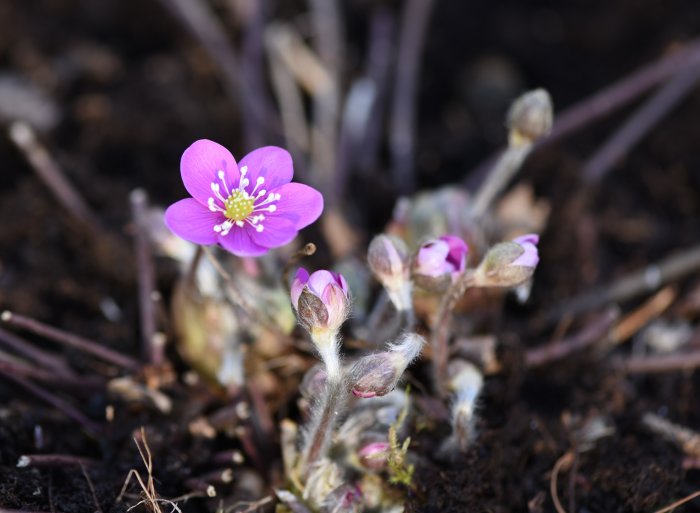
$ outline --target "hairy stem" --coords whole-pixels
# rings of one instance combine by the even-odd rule
[[[338,417],[347,399],[347,392],[345,388],[344,379],[329,379],[322,397],[314,407],[314,414],[306,436],[306,440],[302,456],[302,476],[308,476],[316,462],[322,457],[329,442]]]
[[[446,395],[444,383],[449,357],[449,337],[450,315],[457,303],[459,299],[463,296],[467,289],[473,285],[473,272],[465,271],[448,290],[443,297],[431,333],[431,345],[433,353],[432,361],[433,367],[434,384],[441,395]]]

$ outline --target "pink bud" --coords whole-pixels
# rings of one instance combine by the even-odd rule
[[[325,270],[316,271],[310,275],[304,268],[300,268],[297,272],[290,291],[292,303],[300,323],[309,331],[323,329],[333,331],[337,331],[347,317],[350,303],[348,286],[342,275]]]
[[[430,240],[421,245],[414,261],[412,270],[414,279],[418,285],[429,290],[443,290],[464,271],[466,264],[466,257],[468,253],[468,246],[461,238],[451,235],[446,235],[436,239]]]
[[[384,235],[378,235],[372,239],[368,249],[367,259],[370,268],[377,277],[383,284],[395,280],[404,280],[408,278],[408,250],[404,242],[397,238]]]
[[[380,470],[386,466],[386,459],[390,446],[389,442],[372,442],[362,447],[357,454],[361,464],[365,467],[374,470]]]
[[[515,287],[525,282],[532,276],[539,261],[537,246],[539,239],[537,234],[529,234],[517,238],[512,241],[497,244],[490,249],[476,270],[474,277],[474,284],[478,287]]]
[[[350,369],[348,373],[348,379],[351,384],[351,391],[356,397],[367,398],[385,395],[392,391],[409,363],[420,353],[424,340],[421,336],[410,332],[404,336],[399,344],[389,344],[389,350],[360,358]]]

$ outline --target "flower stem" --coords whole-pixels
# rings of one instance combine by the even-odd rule
[[[332,379],[330,374],[322,399],[315,405],[313,418],[307,434],[301,462],[301,476],[308,477],[314,465],[323,455],[330,439],[339,414],[342,410],[347,397],[343,378]]]
[[[434,383],[440,394],[444,396],[446,392],[444,384],[449,356],[449,348],[448,343],[449,337],[450,315],[458,301],[473,284],[473,272],[466,270],[448,290],[443,297],[431,333],[431,345],[433,352],[433,356],[432,360],[433,368]]]
[[[340,361],[338,333],[329,331],[320,331],[312,334],[312,339],[320,354],[326,368],[327,378],[326,386],[322,398],[312,407],[312,420],[306,435],[306,442],[302,453],[301,468],[301,476],[308,476],[313,466],[323,454],[331,437],[337,418],[345,403],[347,395],[344,377]]]
[[[520,168],[525,159],[532,149],[533,144],[524,144],[522,145],[510,145],[501,156],[475,194],[472,205],[472,215],[475,217],[480,217],[486,212],[498,195],[509,182]]]

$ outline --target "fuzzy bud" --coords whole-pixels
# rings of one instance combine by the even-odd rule
[[[531,145],[550,133],[553,120],[553,108],[551,98],[547,91],[543,89],[537,89],[521,95],[512,105],[508,113],[507,124],[510,130],[509,141],[511,146],[521,146],[525,144]]]
[[[342,275],[325,270],[316,271],[310,275],[304,268],[299,268],[291,287],[291,298],[293,306],[300,324],[312,334],[319,331],[337,332],[342,324],[348,316],[350,304],[348,286]]]
[[[376,441],[364,445],[357,453],[358,458],[363,467],[372,470],[382,470],[386,465],[386,460],[390,445],[387,441]]]
[[[452,425],[454,438],[460,450],[464,452],[475,438],[475,416],[476,400],[483,386],[483,375],[475,365],[463,360],[457,360],[452,362],[448,368],[448,373],[451,377],[449,387],[454,394],[454,401],[452,405]]]
[[[388,345],[390,350],[366,356],[358,360],[351,368],[348,374],[352,392],[356,397],[367,398],[386,395],[393,390],[406,368],[415,357],[419,354],[424,342],[422,337],[413,333],[405,334],[400,343]]]
[[[305,373],[299,386],[301,395],[306,399],[313,399],[319,397],[323,393],[326,388],[328,379],[326,368],[323,365],[317,364],[313,366]]]
[[[430,240],[422,244],[417,253],[412,266],[413,281],[423,289],[435,291],[444,291],[464,270],[466,266],[466,257],[468,253],[468,246],[461,238],[451,235],[446,235],[436,239]]]
[[[474,287],[514,287],[520,285],[531,278],[539,261],[537,246],[540,237],[534,234],[528,234],[507,242],[498,243],[490,249],[474,273]]]
[[[408,249],[403,241],[395,237],[383,235],[375,236],[369,246],[367,255],[368,265],[378,280],[385,288],[392,302],[398,310],[406,310],[411,308],[411,285],[409,279],[410,269]]]

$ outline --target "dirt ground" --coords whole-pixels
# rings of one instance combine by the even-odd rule
[[[684,352],[700,351],[700,281],[694,271],[670,281],[670,303],[610,347],[595,345],[538,366],[527,364],[531,349],[563,340],[602,322],[612,303],[618,303],[618,319],[639,311],[660,289],[655,287],[618,302],[605,300],[575,313],[557,310],[571,299],[697,244],[700,218],[700,155],[697,142],[700,95],[696,86],[641,141],[598,182],[583,179],[587,161],[645,100],[639,99],[563,139],[535,151],[519,176],[550,209],[549,221],[541,237],[540,262],[530,300],[524,306],[509,297],[484,324],[498,336],[500,371],[488,376],[479,406],[478,443],[454,460],[437,458],[439,441],[449,430],[445,413],[430,395],[428,361],[420,360],[409,377],[420,400],[411,447],[416,463],[415,487],[406,490],[406,512],[556,512],[551,491],[553,469],[559,464],[557,494],[566,512],[654,512],[700,488],[700,450],[684,449],[644,427],[641,417],[652,412],[690,429],[700,429],[699,380],[693,369],[628,374],[619,363],[640,351],[644,324],[654,321],[686,326],[690,333]],[[135,359],[141,358],[137,268],[129,193],[137,187],[146,190],[153,205],[166,205],[184,196],[178,170],[182,150],[203,136],[222,143],[239,156],[245,153],[243,112],[228,92],[215,61],[162,2],[38,0],[0,3],[0,310],[11,310],[96,341]],[[233,468],[233,482],[217,482],[217,498],[196,496],[180,504],[182,511],[244,511],[237,503],[261,499],[283,483],[278,422],[298,415],[296,385],[313,359],[303,345],[294,349],[301,369],[274,382],[288,389],[262,397],[252,385],[232,395],[202,380],[192,385],[190,366],[175,349],[167,314],[178,269],[172,261],[157,257],[158,323],[168,336],[167,367],[134,371],[138,383],[160,383],[173,405],[169,413],[107,392],[105,381],[123,372],[74,348],[60,346],[37,335],[1,326],[74,369],[80,379],[60,383],[23,377],[0,365],[0,509],[4,510],[114,513],[127,510],[138,498],[117,499],[130,469],[147,474],[133,438],[144,425],[159,496],[174,498],[202,490],[202,483],[226,466]],[[416,97],[415,192],[455,183],[470,186],[478,181],[477,165],[505,143],[504,115],[510,101],[527,88],[546,87],[559,112],[690,41],[700,30],[700,4],[692,0],[588,2],[468,2],[437,0],[430,20]],[[341,209],[356,236],[355,254],[362,257],[370,238],[389,221],[399,188],[392,180],[384,125],[377,165],[367,173],[351,171]],[[16,116],[31,122],[39,139],[95,214],[87,224],[63,207],[7,134]],[[342,1],[347,54],[344,85],[363,71],[370,17],[381,7],[396,18],[403,2]],[[284,20],[310,32],[306,2],[267,0],[268,19]],[[236,47],[241,46],[241,27],[224,0],[211,2]],[[19,456],[40,453],[86,458],[77,462],[17,467]],[[321,247],[313,262],[328,266],[333,260],[322,230],[314,226],[301,235]],[[192,421],[201,417],[220,419],[221,427],[213,437],[193,435]],[[593,443],[585,437],[596,421],[611,429]],[[244,455],[244,463],[222,464],[222,454],[235,450]],[[253,416],[240,415],[237,404],[253,404]],[[700,500],[679,507],[680,511],[700,511]],[[65,408],[42,395],[44,389],[69,405]],[[273,511],[272,501],[260,505],[260,511]],[[2,355],[16,352],[3,342]],[[278,135],[264,143],[283,144]]]

